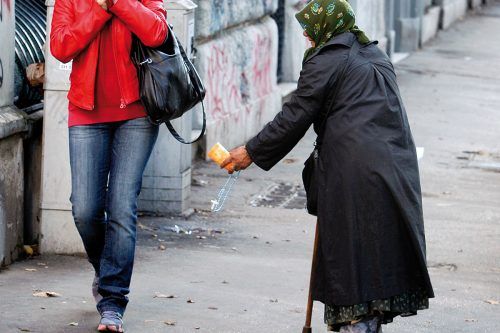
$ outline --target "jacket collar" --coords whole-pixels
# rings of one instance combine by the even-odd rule
[[[343,45],[347,47],[352,47],[353,44],[355,39],[356,38],[354,34],[350,32],[346,32],[336,36],[327,42],[323,47],[325,47],[333,45]]]
[[[345,32],[333,38],[324,45],[324,46],[333,45],[343,45],[347,47],[352,47],[353,43],[356,38],[355,34],[354,34],[350,32]],[[365,45],[378,44],[378,40],[374,40],[372,41]]]
[[[345,46],[349,48],[352,47],[354,42],[355,42],[356,38],[355,34],[354,34],[350,32],[345,32],[333,38],[322,46],[322,47],[315,51],[306,61],[306,62],[310,60],[320,53],[322,50],[334,45],[341,45]],[[375,40],[365,45],[378,44],[378,41]]]

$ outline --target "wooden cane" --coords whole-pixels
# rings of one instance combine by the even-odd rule
[[[312,333],[311,323],[312,319],[313,306],[312,291],[314,281],[314,277],[317,263],[317,257],[319,233],[319,226],[316,222],[316,227],[314,245],[313,255],[312,262],[310,280],[308,298],[307,308],[306,315],[306,321],[302,333]]]

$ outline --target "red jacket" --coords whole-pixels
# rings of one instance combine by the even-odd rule
[[[73,60],[71,78],[71,86],[68,97],[71,103],[83,109],[94,110],[95,83],[100,41],[100,31],[112,16],[116,16],[119,20],[113,20],[111,28],[113,32],[113,47],[120,91],[123,106],[133,103],[139,99],[139,86],[136,69],[130,58],[132,38],[132,32],[141,40],[143,44],[152,47],[159,46],[165,40],[167,33],[166,13],[162,0],[117,0],[108,12],[104,10],[93,0],[56,0],[50,35],[50,49],[55,58],[64,63]]]

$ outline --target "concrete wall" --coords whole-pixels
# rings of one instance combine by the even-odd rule
[[[387,40],[385,20],[385,0],[354,0],[350,1],[356,13],[357,24],[371,39],[379,41],[379,47],[385,50],[387,47]]]
[[[13,51],[15,46],[14,37],[15,26],[14,11],[14,0],[1,0],[0,3],[0,80],[0,107],[13,104],[14,95],[14,53]]]
[[[278,0],[197,0],[198,8],[196,12],[196,35],[198,39],[209,37],[230,27],[232,27],[248,21],[255,20],[270,14],[277,10],[278,4]]]
[[[436,36],[438,32],[439,28],[441,12],[441,8],[437,6],[432,6],[427,8],[425,14],[422,19],[421,44],[425,44]]]
[[[266,122],[270,120],[280,110],[281,98],[277,88],[277,51],[278,35],[276,23],[270,17],[266,17],[258,23],[224,32],[222,37],[214,39],[197,46],[198,52],[198,59],[197,66],[207,88],[205,103],[208,119],[208,128],[206,140],[206,149],[219,141],[229,148],[243,143],[258,132]]]
[[[0,5],[0,124],[0,266],[8,265],[17,258],[20,248],[23,244],[23,152],[23,144],[21,134],[26,128],[22,115],[16,110],[9,106],[13,104],[14,92],[14,33],[15,29],[14,10],[14,0],[1,0]]]
[[[18,134],[0,140],[0,241],[0,266],[8,265],[18,257],[19,251],[22,251],[23,239],[23,200],[24,190],[23,156],[22,137]]]
[[[436,4],[442,8],[442,14],[441,29],[447,29],[455,22],[466,15],[468,7],[468,0],[436,0]]]
[[[285,11],[284,36],[282,56],[282,82],[297,82],[302,68],[302,64],[304,53],[308,46],[307,40],[302,35],[304,31],[296,19],[295,15],[305,2],[304,0],[285,0]]]
[[[41,231],[40,250],[44,253],[59,253],[63,254],[84,253],[83,244],[75,226],[72,216],[70,199],[71,189],[71,177],[69,161],[68,124],[67,126],[68,106],[67,94],[70,84],[69,77],[71,70],[71,63],[63,64],[53,57],[50,52],[50,44],[47,42],[45,51],[46,67],[46,73],[44,101],[43,146],[41,197]],[[51,20],[53,15],[55,0],[47,0],[47,36],[50,36]]]

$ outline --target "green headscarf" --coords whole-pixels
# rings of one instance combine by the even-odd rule
[[[369,38],[355,24],[355,14],[349,3],[345,0],[313,0],[301,11],[296,14],[296,18],[312,40],[315,42],[315,46],[307,50],[304,57],[304,61],[318,49],[325,45],[331,38],[346,32],[350,32],[354,33],[361,44],[366,44],[370,42]]]

